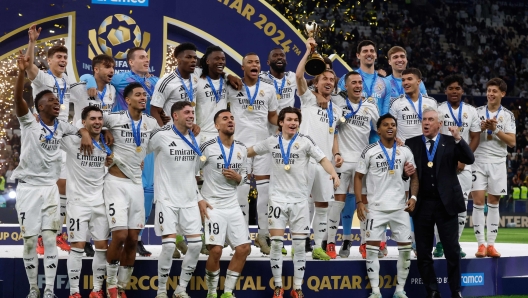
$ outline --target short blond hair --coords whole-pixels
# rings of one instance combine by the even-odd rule
[[[402,47],[398,46],[394,46],[389,50],[387,56],[388,54],[388,60],[390,60],[392,55],[396,53],[401,52],[405,53],[406,56],[407,54],[406,50]]]

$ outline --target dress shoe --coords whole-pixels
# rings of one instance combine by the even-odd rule
[[[441,298],[440,293],[437,291],[432,291],[425,297],[428,298]]]
[[[455,298],[463,298],[463,297],[460,292],[457,292],[451,295],[453,296],[450,297]]]

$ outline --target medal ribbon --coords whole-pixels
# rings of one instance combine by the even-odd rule
[[[141,131],[140,133],[142,121],[142,116],[138,123],[137,128],[134,124],[134,121],[131,116],[129,112],[128,115],[130,117],[131,121],[131,126],[135,143],[136,143],[136,146],[139,147],[141,146]]]
[[[496,119],[498,116],[502,108],[502,105],[501,105],[498,110],[496,114],[493,119]],[[486,105],[486,118],[489,119],[490,119],[488,107]],[[492,131],[491,130],[487,130],[487,134],[490,135],[492,134]]]
[[[363,82],[363,88],[367,96],[367,98],[372,97],[372,93],[374,89],[376,80],[377,78],[377,73],[375,70],[374,75],[374,76],[370,85],[370,89],[368,86],[367,88],[366,82],[365,75],[361,69],[356,70],[359,72],[362,78]]]
[[[453,118],[456,125],[461,128],[463,127],[462,115],[462,111],[463,103],[461,100],[459,107],[458,114],[458,121],[456,118],[453,112],[451,104],[450,104],[448,100],[447,103],[450,113]]]
[[[112,153],[111,149],[109,148],[105,142],[103,134],[101,133],[100,135],[101,141],[105,149],[103,150],[102,148],[96,140],[92,138],[92,142],[99,150],[104,151],[106,152],[107,156],[110,156]]]
[[[231,145],[228,159],[226,159],[226,155],[225,152],[224,147],[219,136],[217,136],[217,142],[219,145],[224,162],[224,168],[229,170],[235,145],[234,142]]]
[[[268,74],[269,78],[273,81],[276,91],[277,95],[282,96],[282,94],[285,84],[286,80],[286,76],[284,76],[282,80],[280,90],[277,83],[274,77],[269,73]]]
[[[202,153],[199,146],[198,145],[194,135],[191,130],[187,131],[189,132],[189,135],[192,141],[192,143],[182,134],[178,131],[174,125],[172,125],[172,128],[175,133],[195,152],[198,156],[202,156]]]
[[[220,77],[220,79],[219,90],[217,91],[214,86],[212,81],[208,75],[207,78],[207,79],[210,86],[213,92],[217,103],[221,100],[222,93],[224,80],[223,77]]]
[[[333,115],[333,108],[332,101],[329,101],[329,104],[327,108],[327,112],[329,120],[329,127],[332,128],[334,120]]]
[[[46,71],[54,78],[56,89],[57,87],[57,93],[61,106],[63,103],[63,102],[67,87],[66,80],[63,78],[62,78],[64,86],[64,87],[65,88],[61,89],[58,83],[57,79],[50,70]]]
[[[354,111],[350,101],[347,97],[346,99],[346,102],[347,106],[351,112],[345,116],[346,121],[347,120],[352,117],[356,115],[359,111],[362,105],[363,100],[360,99],[358,107],[356,111]]]
[[[279,145],[284,163],[286,165],[288,165],[290,156],[291,148],[298,134],[297,132],[291,139],[286,152],[284,152],[284,149],[282,141],[282,131],[279,135],[278,139]]]
[[[442,134],[438,134],[434,144],[432,152],[430,153],[428,149],[427,151],[426,149],[427,157],[429,162],[433,162],[434,158],[439,142],[441,135]],[[422,135],[422,139],[425,145],[427,142],[426,137]],[[427,145],[426,148],[427,149]]]
[[[260,80],[261,79],[257,80],[255,92],[253,95],[254,96],[251,96],[249,88],[245,83],[244,85],[246,90],[246,94],[248,98],[250,107],[251,106],[253,106],[255,100],[258,93],[260,81]]]
[[[50,134],[45,137],[46,142],[50,141],[53,137],[57,129],[59,123],[57,119],[54,120],[54,127],[52,132],[47,125],[40,119],[39,120],[41,124]]]
[[[100,100],[101,101],[103,106],[105,105],[104,100],[105,94],[107,90],[107,87],[106,84],[102,92],[97,91],[98,96]]]
[[[142,86],[148,94],[151,99],[152,97],[155,86],[151,84],[151,87],[149,88],[147,87],[146,82],[149,79],[146,77],[142,78],[138,75],[132,72],[134,76],[135,81],[142,85]]]
[[[416,108],[413,101],[412,101],[410,97],[406,94],[405,96],[412,107],[418,115],[418,116],[421,122],[422,120],[422,96],[423,95],[419,94],[418,107],[418,111]]]
[[[403,87],[401,81],[399,81],[393,77],[392,76],[391,83],[394,85],[398,92],[398,96],[403,95],[404,93]]]
[[[177,67],[176,70],[178,77],[179,77],[183,87],[184,87],[185,91],[187,94],[190,102],[193,102],[194,98],[193,97],[193,88],[192,79],[192,75],[190,75],[189,80],[190,83],[189,88],[186,86],[184,80],[179,71]]]
[[[396,141],[394,141],[392,155],[392,159],[390,158],[389,157],[388,153],[385,147],[380,140],[378,142],[386,158],[388,164],[389,170],[394,170],[395,161],[396,151],[396,145],[397,147]]]

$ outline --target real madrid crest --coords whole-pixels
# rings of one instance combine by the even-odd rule
[[[299,147],[299,143],[294,143],[293,148],[294,146],[294,149],[298,150],[300,146]]]
[[[195,84],[196,83],[198,82],[198,79],[194,76],[193,80]]]
[[[114,225],[116,222],[116,221],[115,217],[112,217],[112,220],[111,220]]]
[[[160,229],[163,233],[164,229],[162,225],[161,226],[160,224]]]
[[[467,113],[463,113],[463,117],[464,119],[468,119],[468,114]]]
[[[288,79],[286,82],[289,87],[291,84],[291,83]]]
[[[143,129],[146,130],[147,130],[147,124],[145,123],[143,123]]]
[[[501,115],[498,119],[498,122],[502,122],[503,121],[503,117]]]
[[[241,160],[242,157],[240,152],[238,152],[237,155],[237,159],[240,160]]]
[[[74,233],[72,232],[70,232],[70,238],[71,240],[74,236]]]
[[[398,155],[400,155],[400,152],[398,148],[396,151],[397,156]]]
[[[212,235],[209,237],[210,241],[214,241],[215,239],[213,235]]]
[[[370,231],[366,231],[366,237],[369,238],[370,236]]]
[[[259,93],[260,96],[263,97],[265,96],[265,94],[264,90],[260,90]]]

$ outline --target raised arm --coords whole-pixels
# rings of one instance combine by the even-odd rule
[[[39,69],[38,68],[34,63],[34,48],[36,45],[37,40],[40,34],[42,28],[38,28],[38,30],[36,24],[32,24],[28,31],[29,39],[28,48],[25,55],[28,59],[29,57],[29,65],[25,70],[27,74],[29,79],[32,81],[35,79],[38,74]]]
[[[15,86],[14,92],[14,96],[15,112],[17,117],[21,117],[26,115],[30,111],[27,104],[23,97],[23,93],[25,76],[24,72],[26,68],[30,66],[28,58],[24,54],[21,50],[17,59],[17,65],[19,70],[17,80]]]
[[[308,38],[306,42],[307,51],[299,63],[296,72],[297,91],[299,96],[304,94],[307,90],[308,88],[306,80],[304,76],[305,70],[305,64],[312,50],[312,46],[316,46],[317,45],[314,38]]]

